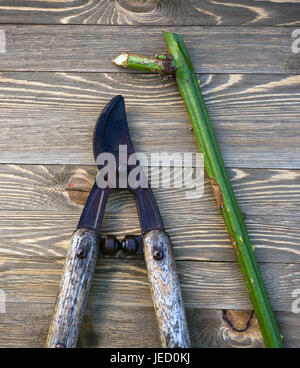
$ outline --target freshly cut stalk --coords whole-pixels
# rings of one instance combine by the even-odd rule
[[[169,69],[172,64],[170,58],[165,55],[155,55],[154,57],[150,57],[144,56],[128,53],[124,53],[116,57],[112,61],[115,65],[122,66],[126,68],[131,68],[142,71],[149,72],[165,73]],[[174,67],[172,71],[174,73]]]
[[[186,106],[200,149],[203,154],[204,163],[206,168],[217,203],[222,215],[229,235],[239,263],[262,334],[266,347],[271,348],[276,348],[283,347],[282,337],[280,334],[264,284],[262,276],[254,254],[254,248],[249,238],[244,219],[239,209],[221,154],[205,104],[200,89],[200,83],[196,76],[187,50],[181,36],[170,32],[164,32],[164,36],[172,59],[176,80]],[[135,55],[139,61],[136,65],[133,59],[121,66],[141,70],[140,65],[147,60],[153,59]],[[158,67],[162,64],[154,61],[153,70],[149,67],[147,71],[152,71],[157,72]],[[160,70],[160,74],[167,74],[171,70],[170,65],[164,71]]]

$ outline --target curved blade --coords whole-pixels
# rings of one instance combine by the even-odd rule
[[[105,107],[99,117],[95,127],[93,141],[94,145],[94,153],[95,161],[100,153],[107,152],[119,152],[119,145],[127,145],[127,153],[134,153],[134,149],[131,140],[129,132],[125,108],[124,97],[119,95],[113,98]]]
[[[119,152],[119,145],[127,145],[127,151],[129,154],[134,152],[133,146],[130,138],[126,115],[124,99],[120,94],[111,99],[111,101],[105,106],[98,119],[95,127],[93,141],[94,156],[96,161],[99,154],[106,152],[116,153]],[[109,194],[114,190],[108,187],[103,189],[98,187],[96,181],[87,200],[78,223],[77,229],[82,228],[88,228],[100,232],[106,204]]]
[[[95,127],[93,140],[94,152],[94,156],[97,163],[97,156],[105,152],[113,153],[116,156],[117,164],[119,164],[118,158],[119,148],[120,145],[127,145],[127,156],[135,152],[131,140],[126,115],[124,99],[120,94],[111,100],[105,107],[99,117]],[[115,187],[107,187],[102,189],[98,187],[97,182],[95,182],[85,205],[78,224],[77,229],[82,228],[90,228],[100,233],[105,208],[109,194],[113,191]],[[139,187],[135,189],[128,184],[127,189],[131,190],[136,196],[138,210],[142,232],[143,234],[154,229],[158,229],[163,230],[163,224],[153,195],[150,187],[144,188]],[[118,184],[116,188],[122,188]]]

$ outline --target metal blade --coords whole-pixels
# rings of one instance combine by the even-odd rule
[[[98,155],[104,152],[111,152],[111,153],[119,151],[119,145],[127,145],[127,153],[134,153],[134,149],[131,141],[128,126],[125,108],[124,98],[120,95],[118,95],[111,100],[105,107],[98,119],[96,126],[95,125],[93,144],[94,142],[94,156],[96,161]]]
[[[94,154],[96,162],[99,154],[106,152],[113,153],[116,158],[116,167],[119,167],[119,145],[127,145],[127,154],[128,156],[135,152],[130,136],[126,115],[124,99],[122,96],[118,95],[111,100],[105,107],[99,117],[95,127],[93,140],[94,148]],[[122,188],[117,185],[115,188],[109,186],[103,189],[99,188],[95,182],[85,205],[79,221],[77,229],[82,228],[87,228],[92,229],[100,233],[106,204],[109,194],[117,188]],[[136,198],[142,233],[144,234],[151,230],[156,229],[163,230],[163,224],[152,192],[150,188],[133,188],[128,185],[127,189],[134,193]],[[101,170],[100,164],[99,169]]]
[[[96,181],[92,188],[83,210],[77,226],[77,229],[81,228],[85,228],[92,229],[99,233],[101,228],[105,210],[105,208],[110,192],[109,188],[101,189],[98,187]]]

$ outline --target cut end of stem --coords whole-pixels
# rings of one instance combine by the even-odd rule
[[[167,75],[174,74],[175,70],[172,63],[170,58],[166,55],[156,55],[152,57],[130,53],[123,53],[111,60],[115,65],[120,66],[126,68],[133,69],[145,72],[160,73],[158,74],[164,75],[169,74]]]
[[[115,65],[125,67],[127,67],[128,63],[129,55],[128,53],[123,53],[117,56],[117,57],[112,59],[112,61]]]

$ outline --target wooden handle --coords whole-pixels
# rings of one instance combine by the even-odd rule
[[[186,348],[190,347],[190,340],[186,320],[181,291],[176,271],[176,267],[173,255],[170,239],[167,233],[158,230],[154,230],[147,233],[143,239],[143,245],[144,253],[153,302],[160,329],[160,334],[162,346],[166,348],[175,348],[177,347]]]
[[[46,346],[49,348],[61,347],[72,348],[76,347],[79,334],[80,328],[85,311],[90,287],[95,267],[98,254],[98,237],[96,231],[85,229],[79,229],[74,234],[71,241],[64,268],[55,307],[53,319],[49,331]]]

